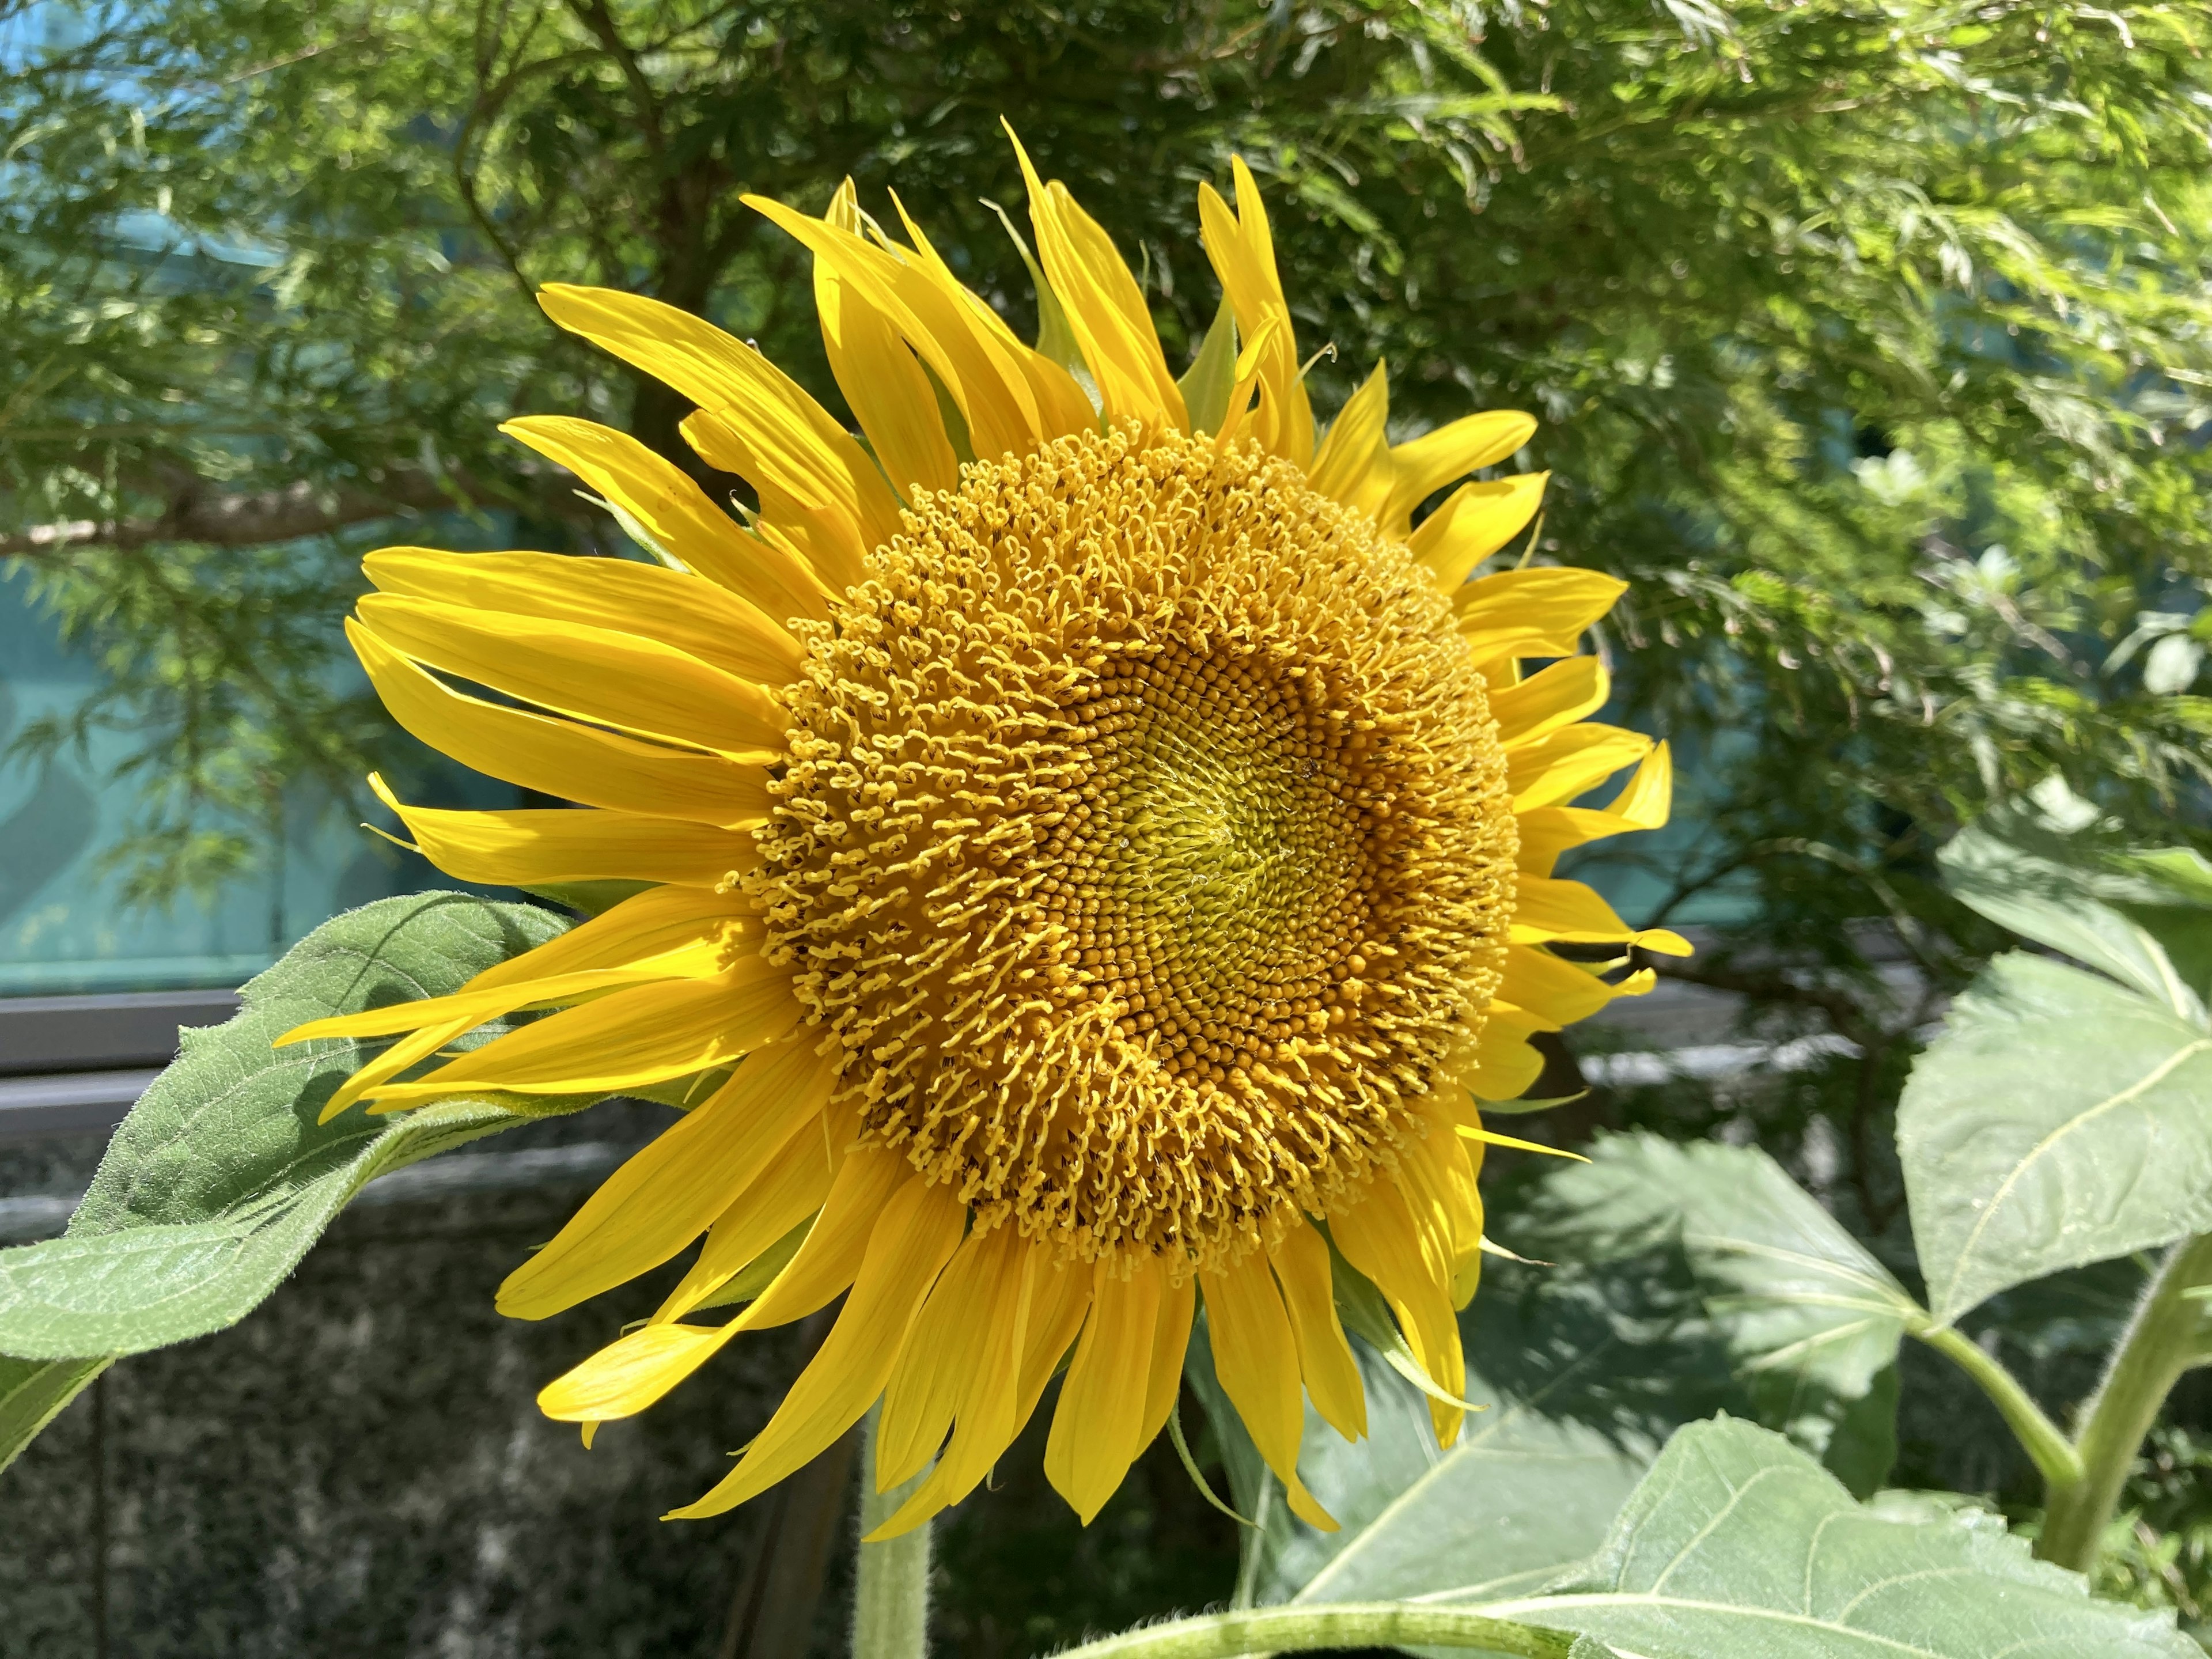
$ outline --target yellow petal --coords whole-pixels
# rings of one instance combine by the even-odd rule
[[[1534,519],[1550,473],[1538,472],[1492,482],[1467,483],[1453,493],[1408,538],[1409,550],[1436,575],[1439,586],[1448,592],[1459,589],[1480,562],[1507,544]],[[1530,653],[1534,654],[1563,654],[1566,653]]]
[[[820,1111],[832,1075],[803,1041],[750,1058],[712,1098],[678,1120],[610,1176],[551,1242],[510,1274],[497,1293],[498,1310],[511,1317],[540,1320],[666,1262],[708,1229],[801,1125]]]
[[[745,532],[682,470],[629,434],[572,416],[529,416],[511,420],[500,428],[574,472],[592,491],[637,526],[656,549],[780,622],[796,617],[826,618],[833,591],[807,562]]]
[[[346,633],[381,700],[396,721],[410,734],[476,771],[548,794],[598,806],[731,827],[749,826],[766,821],[769,805],[765,771],[716,756],[670,750],[565,720],[495,705],[454,692],[349,618]]]
[[[805,654],[796,639],[758,606],[703,577],[629,560],[570,557],[532,552],[454,554],[414,548],[391,548],[370,554],[363,561],[364,574],[383,592],[489,611],[608,629],[650,639],[742,680],[781,685],[794,678]]]
[[[1559,856],[1571,848],[1613,835],[1660,828],[1667,823],[1671,792],[1671,761],[1667,744],[1662,742],[1644,758],[1615,799],[1603,810],[1553,805],[1519,816],[1519,869],[1533,874],[1549,875]]]
[[[822,1211],[848,1146],[839,1144],[833,1155],[824,1147],[812,1124],[804,1124],[737,1192],[713,1224],[699,1255],[653,1317],[657,1323],[677,1320],[715,1297],[802,1223]]]
[[[1490,708],[1498,723],[1500,741],[1508,750],[1534,742],[1597,710],[1609,693],[1609,679],[1600,660],[1595,656],[1570,657],[1552,664],[1528,679],[1512,686],[1492,690]]]
[[[1054,1246],[1021,1238],[1011,1226],[997,1230],[1012,1237],[978,1298],[966,1312],[981,1328],[981,1345],[961,1383],[951,1437],[936,1467],[893,1515],[863,1540],[871,1542],[897,1536],[962,1499],[981,1483],[1018,1434],[1023,1422],[1022,1373],[1030,1345],[1030,1325],[1039,1309],[1039,1292],[1052,1266]]]
[[[1614,774],[1642,760],[1652,750],[1652,740],[1640,732],[1580,722],[1532,744],[1523,744],[1508,754],[1507,787],[1516,814],[1569,802]]]
[[[377,1086],[465,1034],[483,1020],[508,1011],[502,1006],[496,1006],[492,1013],[467,1015],[424,1025],[390,1046],[385,1052],[351,1074],[319,1109],[317,1123],[327,1124]],[[313,1034],[301,1027],[276,1039],[271,1047],[282,1047]],[[614,975],[617,983],[631,982],[633,975]],[[509,993],[502,1000],[514,1002],[516,994]]]
[[[1271,344],[1280,330],[1272,319],[1245,342],[1231,368],[1232,385],[1221,426],[1214,436],[1212,448],[1220,453],[1243,435],[1247,422],[1256,414],[1254,401],[1267,362]]]
[[[1304,1486],[1296,1469],[1304,1419],[1296,1342],[1280,1293],[1264,1257],[1255,1251],[1218,1270],[1200,1273],[1218,1379],[1266,1462],[1284,1485],[1292,1512],[1322,1531],[1336,1531],[1339,1526]]]
[[[461,811],[404,805],[393,796],[380,775],[368,779],[379,799],[399,817],[421,853],[441,871],[459,879],[491,884],[528,886],[605,879],[670,882],[708,886],[758,863],[759,848],[751,836],[674,818],[592,809],[531,809],[507,811]]]
[[[1063,184],[1042,182],[1010,125],[1007,128],[1027,186],[1032,223],[1045,271],[1100,393],[1103,411],[1109,420],[1169,424],[1187,431],[1189,419],[1181,391],[1170,373],[1144,296],[1106,232],[1076,203]]]
[[[555,1420],[593,1424],[629,1417],[647,1409],[710,1358],[737,1333],[733,1324],[719,1328],[668,1323],[644,1325],[602,1349],[541,1390],[537,1401],[543,1414]]]
[[[720,1326],[685,1325],[657,1318],[602,1350],[547,1387],[538,1396],[540,1409],[551,1419],[593,1424],[636,1414],[656,1402],[741,1333],[775,1321],[763,1319],[759,1300]],[[863,1243],[880,1206],[871,1207],[860,1231]]]
[[[815,257],[817,271],[827,269],[850,301],[866,307],[935,371],[967,424],[979,453],[994,458],[1005,448],[1025,448],[1034,441],[1040,420],[1024,380],[996,341],[978,339],[957,298],[921,266],[903,262],[890,250],[873,245],[849,228],[817,221],[769,198],[749,196],[742,199],[799,240]],[[933,390],[928,407],[937,406]]]
[[[1436,491],[1456,479],[1505,459],[1524,447],[1537,426],[1534,418],[1519,411],[1497,410],[1473,414],[1392,450],[1395,475],[1393,494],[1382,518],[1387,532],[1404,537],[1413,510]]]
[[[711,978],[690,979],[617,991],[512,1031],[412,1083],[380,1085],[373,1096],[385,1109],[450,1097],[468,1087],[528,1093],[612,1093],[724,1065],[779,1037],[797,1022],[801,1011],[790,989],[788,972],[755,956]]]
[[[1434,1091],[1416,1106],[1430,1127],[1425,1139],[1409,1148],[1404,1160],[1412,1182],[1425,1191],[1449,1218],[1454,1249],[1452,1300],[1455,1309],[1463,1310],[1472,1300],[1480,1282],[1485,1219],[1484,1207],[1477,1182],[1483,1146],[1481,1141],[1462,1139],[1458,1109],[1463,1103],[1470,1117],[1474,1115],[1463,1091],[1455,1086]]]
[[[1033,1244],[1044,1251],[1036,1270],[1037,1281],[1028,1320],[1018,1385],[1018,1420],[1025,1424],[1044,1390],[1077,1339],[1092,1301],[1093,1275],[1089,1267],[1065,1262],[1054,1249]]]
[[[859,579],[862,555],[897,532],[898,500],[864,451],[806,392],[757,351],[702,320],[658,301],[613,290],[550,284],[540,291],[540,303],[555,321],[679,391],[714,418],[732,451],[707,458],[719,465],[727,461],[762,492],[764,510],[774,502],[805,517],[817,538],[812,548],[817,570],[836,589]]]
[[[1501,1101],[1520,1098],[1534,1085],[1543,1071],[1544,1059],[1527,1041],[1533,1030],[1552,1028],[1510,1011],[1492,1009],[1486,1016],[1474,1053],[1477,1068],[1468,1080],[1469,1088],[1484,1099]]]
[[[1150,1261],[1126,1279],[1101,1263],[1095,1269],[1092,1310],[1062,1384],[1043,1459],[1046,1477],[1087,1526],[1119,1486],[1146,1441],[1143,1432],[1148,1377],[1166,1282],[1164,1266]]]
[[[762,689],[653,640],[574,623],[550,621],[380,592],[365,596],[357,604],[361,623],[384,642],[413,659],[560,714],[664,741],[694,745],[757,764],[781,758],[786,724],[782,708]]]
[[[1368,379],[1347,402],[1325,437],[1310,470],[1310,480],[1316,490],[1357,510],[1376,515],[1390,495],[1393,474],[1386,432],[1389,393],[1386,366],[1379,361]]]
[[[873,1478],[878,1492],[885,1492],[915,1477],[939,1451],[984,1353],[990,1331],[988,1316],[1003,1279],[1015,1265],[1016,1230],[1006,1225],[987,1233],[970,1235],[947,1266],[925,1305],[886,1386],[883,1409],[876,1431]]]
[[[938,1275],[961,1241],[965,1209],[948,1188],[911,1176],[884,1204],[847,1302],[827,1340],[736,1468],[701,1499],[672,1513],[670,1518],[701,1518],[726,1512],[797,1471],[852,1425],[882,1391],[915,1315]]]
[[[853,298],[873,308],[939,375],[967,423],[971,447],[980,459],[1030,452],[1054,431],[1021,362],[1025,349],[1009,335],[983,325],[958,284],[923,258],[907,258],[764,198],[746,197],[744,201],[801,241],[848,286]]]
[[[1583,633],[1608,611],[1626,585],[1600,572],[1554,567],[1536,567],[1498,574],[1462,586],[1454,596],[1459,629],[1479,662],[1499,657],[1568,656],[1577,649]]]
[[[760,921],[741,898],[707,892],[661,890],[637,895],[563,934],[472,976],[459,992],[441,997],[404,1001],[304,1024],[276,1040],[276,1047],[313,1038],[376,1036],[464,1018],[470,1027],[519,1008],[562,1000],[571,981],[578,991],[595,991],[626,982],[712,975],[755,951]]]
[[[1510,931],[1513,944],[1539,944],[1555,939],[1589,943],[1630,942],[1662,954],[1687,957],[1692,948],[1678,935],[1664,929],[1631,930],[1595,891],[1583,883],[1540,877],[1523,872],[1517,876],[1517,890]]]
[[[661,966],[671,956],[700,944],[718,947],[721,953],[714,969],[726,967],[756,951],[762,924],[750,900],[740,893],[669,887],[641,891],[539,946],[484,970],[468,981],[467,991],[538,980],[550,974],[644,965]]]
[[[349,1016],[334,1017],[295,1028],[275,1041],[274,1047],[325,1037],[368,1037],[452,1026],[455,1036],[508,1013],[537,1006],[577,1002],[612,989],[685,977],[699,977],[719,970],[719,951],[702,945],[684,955],[630,967],[552,975],[525,982],[477,988],[436,999],[393,1004]],[[379,1085],[404,1066],[388,1064],[389,1054],[355,1079],[374,1076]],[[444,1045],[440,1042],[414,1053],[418,1060]],[[358,1097],[362,1090],[352,1090],[347,1097]]]
[[[1291,317],[1277,270],[1271,234],[1256,184],[1241,157],[1232,161],[1238,210],[1233,214],[1209,185],[1200,185],[1202,245],[1234,309],[1240,331],[1249,341],[1258,337],[1264,328],[1272,330],[1261,369],[1261,405],[1253,422],[1254,434],[1267,451],[1304,468],[1311,462],[1314,448],[1313,417],[1304,385]]]
[[[928,274],[943,293],[952,297],[963,310],[969,327],[992,343],[1008,357],[1027,386],[1041,436],[1046,438],[1096,428],[1097,410],[1064,363],[1023,343],[986,301],[962,285],[894,191],[890,196],[912,246],[895,252]]]
[[[1459,1396],[1465,1387],[1463,1359],[1452,1294],[1455,1258],[1449,1217],[1428,1194],[1410,1190],[1395,1176],[1383,1173],[1370,1182],[1351,1204],[1332,1210],[1328,1218],[1333,1237],[1350,1264],[1374,1282],[1395,1313],[1415,1358],[1432,1381],[1450,1395]],[[1450,1445],[1463,1414],[1459,1409],[1431,1399],[1431,1414],[1441,1443]]]
[[[1584,1155],[1541,1143],[1503,1134],[1476,1126],[1459,1125],[1455,1132],[1461,1137],[1482,1143],[1554,1157],[1571,1161],[1590,1162]]]
[[[913,1171],[902,1156],[884,1147],[851,1147],[839,1163],[817,1220],[789,1265],[747,1310],[744,1317],[765,1328],[814,1313],[844,1292],[861,1270],[876,1223],[895,1195],[908,1185]]]
[[[1168,1264],[1162,1261],[1158,1269],[1168,1280],[1161,1298],[1146,1389],[1141,1445],[1149,1445],[1165,1426],[1181,1389],[1188,1340],[1194,1325],[1197,1288],[1194,1279],[1174,1279]]]
[[[817,308],[831,371],[889,478],[901,490],[957,489],[959,464],[927,374],[889,317],[838,272],[834,262],[817,257],[813,273]],[[848,178],[841,186],[823,217],[826,223],[857,238],[861,228],[854,187]]]
[[[1497,995],[1498,1000],[1566,1026],[1586,1018],[1605,1006],[1616,994],[1605,981],[1586,969],[1526,945],[1509,945]]]
[[[1364,1385],[1334,1306],[1328,1244],[1315,1229],[1301,1220],[1293,1223],[1270,1256],[1297,1346],[1301,1376],[1316,1411],[1348,1441],[1361,1438],[1367,1431]]]

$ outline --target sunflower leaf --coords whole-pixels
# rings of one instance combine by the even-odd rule
[[[1860,1504],[1822,1468],[1784,1439],[1749,1424],[1724,1419],[1688,1425],[1674,1437],[1589,1561],[1536,1595],[1482,1601],[1470,1611],[1589,1636],[1629,1652],[1675,1659],[1763,1659],[1780,1652],[1814,1659],[2053,1659],[2094,1654],[2103,1659],[2196,1659],[2202,1650],[2175,1629],[2172,1615],[2091,1598],[2081,1577],[2032,1559],[2026,1540],[1972,1521]]]
[[[272,1039],[306,1020],[454,990],[480,971],[559,934],[568,924],[542,909],[443,891],[385,900],[328,921],[244,988],[242,1011],[225,1025],[185,1033],[180,1056],[146,1092],[116,1133],[89,1190],[61,1238],[0,1251],[0,1463],[4,1463],[113,1357],[183,1340],[235,1323],[274,1290],[346,1201],[374,1177],[484,1134],[587,1103],[581,1098],[453,1100],[392,1118],[349,1112],[326,1126],[316,1121],[322,1103],[379,1045],[329,1039],[275,1050]]]
[[[1453,1448],[1438,1448],[1426,1400],[1363,1342],[1354,1341],[1368,1400],[1368,1437],[1349,1444],[1309,1410],[1299,1467],[1308,1486],[1344,1525],[1332,1535],[1303,1526],[1275,1504],[1264,1510],[1253,1585],[1259,1601],[1334,1602],[1422,1594],[1449,1601],[1532,1590],[1598,1547],[1611,1517],[1670,1432],[1688,1419],[1747,1405],[1678,1251],[1666,1249],[1595,1268],[1499,1267],[1462,1319],[1471,1397],[1496,1401],[1493,1410],[1466,1422]]]
[[[3,1470],[22,1449],[54,1417],[113,1362],[107,1358],[40,1362],[0,1356],[0,1470]]]
[[[1582,1258],[1632,1254],[1662,1236],[1678,1241],[1705,1292],[1705,1309],[1726,1341],[1759,1418],[1818,1455],[1862,1497],[1878,1486],[1894,1454],[1895,1365],[1901,1336],[1928,1316],[1887,1270],[1762,1149],[1711,1142],[1680,1146],[1650,1133],[1601,1137],[1587,1165],[1558,1171],[1545,1184],[1553,1228],[1585,1236]]]
[[[1371,1351],[1358,1350],[1368,1386],[1370,1441],[1351,1447],[1324,1428],[1310,1425],[1300,1468],[1309,1484],[1344,1523],[1344,1533],[1331,1538],[1281,1517],[1264,1555],[1263,1598],[1310,1603],[1419,1596],[1448,1606],[1536,1589],[1596,1548],[1613,1515],[1635,1486],[1653,1451],[1649,1444],[1614,1440],[1596,1426],[1517,1401],[1468,1421],[1451,1449],[1437,1449],[1423,1398],[1386,1371]]]
[[[1953,838],[1938,854],[1947,886],[1961,902],[2003,927],[2095,969],[2190,1022],[2206,1023],[2204,967],[2212,957],[2212,879],[2199,856],[2185,849],[2134,850],[2108,845],[2094,824],[2069,823],[2030,802],[1991,812]]]
[[[2212,1030],[2137,989],[2051,959],[2014,952],[1997,957],[1952,1009],[1942,1034],[1917,1060],[1899,1105],[1898,1133],[1914,1234],[1935,1318],[1948,1324],[1998,1291],[2059,1270],[2162,1245],[2212,1225]]]

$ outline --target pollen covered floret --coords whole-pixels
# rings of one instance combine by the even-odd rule
[[[922,496],[830,622],[812,628],[759,874],[768,945],[837,1057],[840,1089],[860,1103],[864,1130],[960,1194],[981,1230],[1008,1223],[1085,1259],[1166,1252],[1178,1265],[1238,1254],[1364,1178],[1425,1123],[1407,1109],[1463,1051],[1495,985],[1511,907],[1515,833],[1494,728],[1448,603],[1398,544],[1258,450],[1133,430],[1070,435],[1029,455],[966,469],[959,490]]]

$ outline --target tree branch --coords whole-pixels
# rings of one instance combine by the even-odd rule
[[[1778,971],[1750,972],[1700,963],[1668,959],[1654,963],[1663,976],[1745,996],[1753,1000],[1811,1007],[1823,1012],[1836,1032],[1868,1049],[1890,1035],[1876,1021],[1870,1019],[1856,998],[1838,987],[1805,985],[1785,977]]]
[[[0,556],[46,556],[84,548],[131,550],[161,543],[190,543],[223,547],[256,546],[312,538],[355,525],[415,513],[489,504],[503,497],[461,471],[434,474],[410,468],[390,470],[374,489],[353,485],[323,487],[305,481],[268,491],[211,495],[196,478],[174,494],[167,507],[155,516],[113,521],[78,520],[45,525],[0,536]]]

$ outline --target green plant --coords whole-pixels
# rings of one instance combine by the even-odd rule
[[[1642,1652],[1728,1655],[1759,1616],[1735,1604],[1759,1566],[1837,1574],[1856,1608],[1890,1606],[1875,1581],[1791,1545],[1783,1512],[1765,1513],[1722,1559],[1710,1599],[1649,1625],[1654,1586],[1602,1576],[1607,1563],[1635,1562],[1644,1506],[1677,1503],[1693,1443],[1701,1470],[1727,1460],[1697,1419],[1718,1407],[1787,1433],[1795,1455],[1754,1437],[1730,1445],[1797,1491],[1816,1456],[1865,1509],[1832,1492],[1828,1513],[1930,1528],[1905,1551],[1924,1566],[1963,1532],[2024,1558],[2002,1516],[1962,1495],[1881,1490],[1894,1458],[1899,1343],[1923,1343],[1968,1377],[2041,1475],[2045,1500],[2024,1528],[2039,1559],[2196,1618],[2203,1522],[2190,1476],[2203,1454],[2185,1431],[2145,1438],[2177,1379],[2211,1359],[2212,1031],[2201,1000],[2212,983],[2212,866],[2185,849],[2133,849],[2077,800],[2046,789],[2040,802],[1990,817],[1947,847],[1943,868],[1959,897],[2043,948],[1996,957],[1913,1066],[1899,1133],[1924,1301],[1759,1149],[1722,1143],[1677,1146],[1647,1134],[1601,1139],[1589,1165],[1551,1175],[1508,1214],[1509,1240],[1563,1266],[1507,1266],[1478,1300],[1468,1340],[1495,1409],[1439,1460],[1418,1411],[1384,1419],[1371,1447],[1350,1448],[1309,1420],[1309,1485],[1352,1524],[1329,1539],[1285,1516],[1257,1460],[1224,1432],[1235,1502],[1259,1523],[1248,1533],[1243,1599],[1304,1605],[1382,1596],[1455,1604],[1545,1625],[1592,1611],[1587,1630]],[[1959,1322],[2007,1289],[2146,1249],[2164,1253],[2106,1357],[2102,1378],[2064,1427],[1996,1356],[1996,1328],[1972,1337]],[[1963,1654],[2005,1650],[1995,1622],[1945,1635],[1930,1614],[1926,1651]],[[1880,1650],[1872,1623],[1820,1635],[1823,1654]],[[2049,1626],[2050,1651],[2124,1651],[2119,1634],[2061,1636]],[[2136,1506],[2115,1516],[2132,1471]]]
[[[1899,1128],[1926,1297],[1918,1297],[1765,1153],[1748,1146],[1611,1137],[1587,1164],[1550,1176],[1517,1213],[1514,1241],[1568,1265],[1550,1270],[1512,1258],[1475,1306],[1469,1390],[1489,1407],[1439,1454],[1425,1399],[1391,1361],[1400,1337],[1370,1285],[1340,1264],[1337,1294],[1376,1405],[1366,1443],[1349,1445],[1310,1414],[1302,1473],[1346,1527],[1326,1535],[1293,1519],[1195,1343],[1188,1381],[1209,1410],[1248,1537],[1235,1609],[1092,1643],[1082,1654],[1166,1659],[1369,1644],[1555,1659],[1735,1659],[1786,1650],[1854,1659],[1911,1644],[1937,1659],[2091,1652],[2172,1659],[2193,1650],[2166,1612],[2143,1612],[2087,1595],[2125,1481],[2168,1389],[2186,1368],[2212,1361],[2212,1133],[2202,1107],[2212,1083],[2212,866],[2191,853],[2116,844],[2075,802],[2045,793],[2046,809],[1999,814],[1951,843],[1944,865],[1961,899],[2074,962],[2021,951],[1995,959],[1914,1068]],[[237,1021],[199,1037],[119,1133],[87,1204],[64,1238],[0,1255],[1,1428],[10,1455],[114,1356],[222,1328],[264,1297],[341,1203],[375,1173],[545,1109],[502,1097],[441,1103],[378,1131],[316,1124],[319,1104],[367,1052],[349,1042],[271,1054],[268,1037],[302,1016],[374,1006],[398,991],[448,985],[559,930],[547,913],[447,895],[387,902],[328,923],[252,988]],[[2001,1291],[2096,1260],[2161,1247],[2166,1251],[2069,1433],[1958,1320]],[[1881,1490],[1894,1453],[1898,1348],[1908,1338],[1952,1360],[1980,1390],[2044,1476],[2047,1496],[2033,1547],[1969,1498]]]

